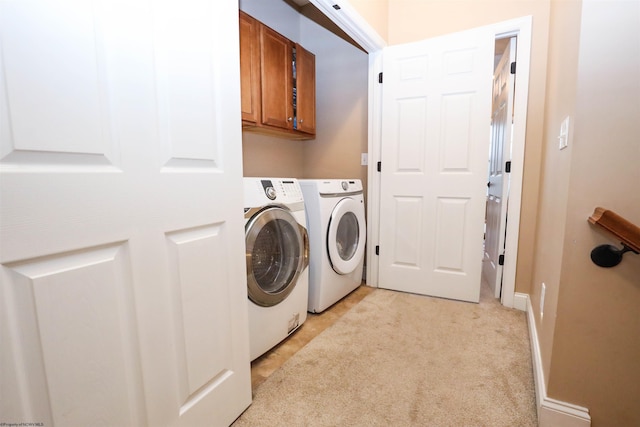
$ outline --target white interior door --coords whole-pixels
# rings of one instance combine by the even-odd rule
[[[484,254],[482,272],[496,298],[500,298],[503,268],[499,260],[500,256],[504,254],[509,187],[509,175],[505,173],[505,163],[510,159],[512,135],[514,75],[511,71],[511,64],[515,62],[515,38],[511,38],[494,72],[493,83],[493,98],[488,185],[486,203],[486,221]]]
[[[385,48],[383,55],[382,144],[381,151],[380,238],[379,287],[474,302],[479,300],[482,261],[490,114],[494,35],[491,29],[484,27],[414,43]]]
[[[251,401],[243,232],[237,1],[136,1],[118,2],[38,1],[0,2],[0,243],[1,282],[0,287],[0,413],[5,421],[25,421],[64,426],[161,426],[228,426]]]

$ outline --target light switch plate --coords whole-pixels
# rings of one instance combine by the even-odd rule
[[[368,153],[361,153],[361,166],[367,166],[368,164]]]

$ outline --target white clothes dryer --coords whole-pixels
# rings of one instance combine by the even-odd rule
[[[362,282],[366,235],[365,212],[363,189],[361,180],[337,179],[325,180],[299,180],[304,197],[310,246],[309,287],[308,311],[314,313],[322,312],[357,288]]]
[[[308,283],[308,236],[306,228],[306,217],[301,189],[296,179],[280,178],[244,178],[245,232],[250,348],[250,357],[252,361],[282,341],[303,324],[307,317]]]

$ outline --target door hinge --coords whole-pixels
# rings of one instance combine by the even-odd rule
[[[378,81],[380,84],[383,83],[383,74],[384,73],[380,72],[378,77]]]
[[[498,264],[502,266],[504,265],[504,254],[503,254],[501,255],[500,255],[498,260]]]
[[[379,255],[379,245],[376,245],[375,250],[375,254],[378,255]]]
[[[377,171],[380,172],[381,172],[381,161],[378,161],[377,164]]]
[[[511,161],[507,161],[505,165],[505,173],[510,173],[511,171]]]
[[[512,62],[510,65],[510,73],[512,74],[516,74],[516,62]]]

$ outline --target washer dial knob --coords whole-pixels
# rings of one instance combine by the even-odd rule
[[[276,198],[276,190],[271,186],[265,188],[265,193],[267,197],[271,200],[275,200]]]

